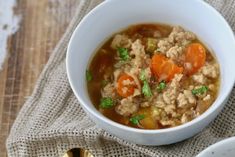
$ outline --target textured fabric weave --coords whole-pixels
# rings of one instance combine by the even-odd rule
[[[151,156],[174,157],[189,157],[194,156],[211,144],[228,137],[235,135],[235,88],[227,104],[221,113],[214,122],[199,134],[185,141],[167,146],[154,147],[146,146],[141,146],[127,142],[111,135],[95,125],[84,112],[74,95],[69,85],[66,73],[65,60],[67,44],[72,33],[76,26],[85,14],[98,4],[103,0],[80,0],[77,12],[66,32],[56,47],[37,83],[34,91],[32,95],[24,105],[21,110],[12,128],[7,141],[8,157],[39,157],[43,156],[60,157],[69,149],[77,147],[88,149],[96,157],[126,156],[131,157]],[[235,31],[235,1],[231,0],[206,0],[225,17]]]

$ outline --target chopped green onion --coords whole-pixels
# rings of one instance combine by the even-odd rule
[[[160,92],[164,89],[166,88],[166,84],[165,81],[162,81],[162,83],[161,81],[157,87],[157,91]]]
[[[142,82],[143,80],[142,94],[143,92],[144,96],[149,97],[153,96],[152,95],[151,89],[149,85],[147,80],[146,79],[145,70],[142,70],[140,73],[139,78]]]
[[[127,48],[118,48],[118,53],[120,58],[124,61],[128,60],[130,58],[129,53]]]
[[[92,80],[93,78],[91,72],[88,70],[86,70],[86,79],[88,82]]]
[[[145,79],[143,82],[142,93],[145,95],[143,96],[149,97],[153,96],[152,95],[151,89],[147,81]]]
[[[143,115],[137,115],[133,117],[132,117],[129,119],[132,124],[137,125],[138,125],[140,120],[144,119],[146,117]]]
[[[106,109],[111,108],[114,104],[113,100],[111,99],[113,98],[105,97],[101,99],[100,103],[100,107]]]
[[[201,95],[208,91],[208,87],[207,86],[203,86],[197,89],[193,89],[192,92],[193,95],[201,94]]]

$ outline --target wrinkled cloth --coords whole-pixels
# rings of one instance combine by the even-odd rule
[[[10,135],[7,140],[7,148],[9,157],[36,157],[43,156],[60,157],[69,149],[77,147],[87,149],[96,157],[126,156],[131,157],[151,156],[162,157],[189,157],[194,156],[210,145],[225,138],[230,137],[235,135],[235,89],[233,89],[230,99],[223,110],[216,119],[206,128],[202,132],[191,138],[182,142],[166,146],[142,146],[127,142],[108,133],[100,128],[86,115],[73,93],[71,89],[67,78],[65,60],[67,46],[71,35],[76,26],[85,14],[86,14],[95,6],[102,2],[101,0],[80,0],[77,11],[66,32],[54,50],[48,62],[38,80],[32,96],[27,101],[22,108],[11,129]],[[206,0],[224,16],[231,26],[235,31],[235,1],[231,0]]]

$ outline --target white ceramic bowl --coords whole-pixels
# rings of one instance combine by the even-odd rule
[[[235,137],[231,137],[231,138],[226,139],[219,142],[210,146],[199,154],[198,153],[197,157],[234,157],[235,155]]]
[[[177,142],[183,140],[192,136],[199,132],[209,124],[218,114],[224,106],[233,86],[235,78],[235,65],[235,41],[232,30],[222,16],[213,8],[201,0],[137,0],[107,0],[95,8],[80,22],[72,36],[68,49],[67,56],[67,71],[70,84],[75,94],[83,108],[96,124],[110,133],[128,141],[144,145],[163,145]],[[85,76],[85,71],[88,66],[93,55],[103,42],[116,32],[130,25],[140,23],[163,23],[173,25],[179,25],[193,32],[210,48],[215,52],[221,67],[221,88],[217,99],[213,105],[203,114],[194,120],[183,125],[172,128],[159,130],[144,130],[132,128],[119,124],[105,117],[95,109],[88,95]]]

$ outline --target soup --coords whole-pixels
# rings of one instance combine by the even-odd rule
[[[94,105],[103,115],[116,122],[131,127],[145,129],[160,129],[174,127],[188,122],[199,116],[211,106],[217,97],[220,83],[220,74],[219,65],[216,59],[210,51],[200,41],[194,33],[185,30],[179,26],[171,26],[159,24],[141,24],[129,27],[121,32],[114,35],[100,47],[91,61],[90,65],[86,72],[88,92],[91,100]]]

